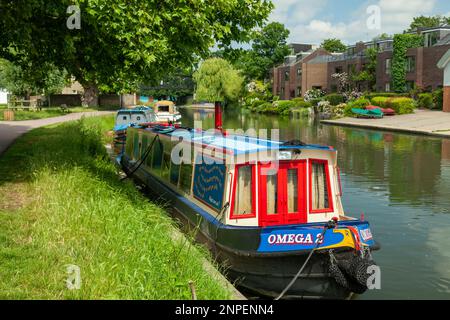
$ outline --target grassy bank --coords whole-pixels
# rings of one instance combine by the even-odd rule
[[[90,112],[99,111],[115,110],[118,109],[113,107],[109,108],[105,107],[97,108],[73,107],[68,108],[68,111],[64,111],[59,107],[45,107],[38,111],[22,110],[14,110],[14,121],[32,120],[41,119],[60,116],[65,115],[68,113]],[[0,121],[4,121],[4,111],[6,108],[6,106],[2,107],[0,105]]]
[[[136,190],[131,182],[120,182],[117,177],[116,170],[107,157],[103,144],[110,138],[102,133],[113,126],[113,117],[85,119],[61,125],[33,130],[17,141],[0,159],[0,299],[190,299],[191,295],[188,284],[190,280],[194,282],[199,299],[226,299],[231,295],[202,270],[202,259],[207,253],[185,240],[174,242],[171,238],[174,228],[173,222],[160,207],[148,201]],[[81,290],[69,290],[66,285],[68,264],[79,266],[81,273]]]

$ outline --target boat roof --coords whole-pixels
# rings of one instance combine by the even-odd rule
[[[130,113],[143,113],[143,112],[152,110],[152,108],[151,107],[143,106],[138,106],[131,109],[121,109],[117,111],[118,115],[120,112],[121,114],[125,113],[129,114]]]
[[[228,135],[216,134],[206,131],[198,132],[200,131],[181,129],[173,129],[173,127],[157,127],[144,129],[156,133],[166,135],[172,137],[176,137],[183,138],[184,141],[191,141],[196,144],[205,145],[218,149],[222,149],[229,153],[236,155],[254,153],[270,150],[286,150],[290,149],[315,150],[329,151],[336,152],[334,148],[330,146],[311,144],[304,144],[292,142],[285,145],[286,141],[279,141],[264,139],[242,135]]]

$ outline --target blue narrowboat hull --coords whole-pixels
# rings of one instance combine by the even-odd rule
[[[237,227],[226,225],[175,191],[142,167],[132,173],[133,177],[147,187],[150,192],[166,200],[173,209],[172,214],[179,219],[184,229],[197,230],[197,240],[207,246],[223,269],[223,273],[239,288],[255,295],[272,298],[277,297],[294,277],[305,261],[315,244],[299,234],[304,232],[314,238],[323,231],[325,223],[271,227]],[[286,294],[284,298],[317,298],[344,299],[349,297],[352,293],[350,289],[338,284],[329,271],[330,256],[328,250],[317,250],[312,256],[299,278]],[[333,251],[340,261],[350,261],[355,255],[355,248],[337,246]],[[323,247],[333,248],[333,244],[340,242],[339,234],[333,234],[333,230],[328,230],[325,234]],[[339,222],[344,227],[348,225],[360,230],[369,227],[366,221],[356,221]],[[122,169],[128,174],[133,165],[125,154],[121,158]],[[370,238],[366,245],[372,250],[377,249],[377,245]],[[289,237],[290,233],[297,235]],[[328,244],[326,239],[331,239]]]

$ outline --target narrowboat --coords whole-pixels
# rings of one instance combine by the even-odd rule
[[[121,153],[124,149],[126,138],[126,131],[128,127],[144,123],[154,123],[157,121],[156,116],[152,108],[144,106],[137,106],[130,109],[121,109],[117,111],[115,121],[114,130],[114,137],[113,148],[116,153]]]
[[[174,126],[152,125],[128,128],[125,151],[117,156],[117,162],[129,176],[143,184],[173,207],[175,214],[185,227],[196,228],[198,240],[205,244],[224,270],[225,275],[239,288],[249,294],[267,298],[295,299],[300,298],[318,298],[345,299],[354,293],[361,294],[366,290],[369,276],[368,268],[375,265],[371,252],[379,248],[372,236],[369,222],[346,216],[341,200],[342,194],[336,150],[332,147],[308,144],[298,141],[284,142],[222,132],[220,117],[215,130],[204,131]]]

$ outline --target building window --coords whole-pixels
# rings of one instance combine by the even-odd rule
[[[434,31],[434,32],[427,33],[424,35],[425,43],[425,47],[431,47],[435,45],[439,40],[439,33],[438,31]]]
[[[303,69],[299,68],[297,70],[297,76],[300,77],[302,76],[302,70]]]
[[[340,66],[335,68],[335,72],[336,74],[343,73],[343,68],[344,67]]]
[[[390,92],[391,91],[391,87],[389,82],[385,84],[385,92]]]
[[[289,75],[290,77],[289,72],[290,71],[285,71],[284,79],[285,81],[289,81]]]
[[[284,98],[284,94],[285,92],[284,87],[282,87],[281,90],[281,94]]]
[[[391,75],[392,67],[392,60],[390,59],[386,59],[385,67],[385,71],[387,75]]]
[[[301,96],[302,90],[302,88],[301,87],[297,87],[296,91],[296,95],[297,97]]]
[[[414,72],[416,67],[416,61],[415,56],[409,56],[411,57],[407,57],[406,66],[406,72]]]

